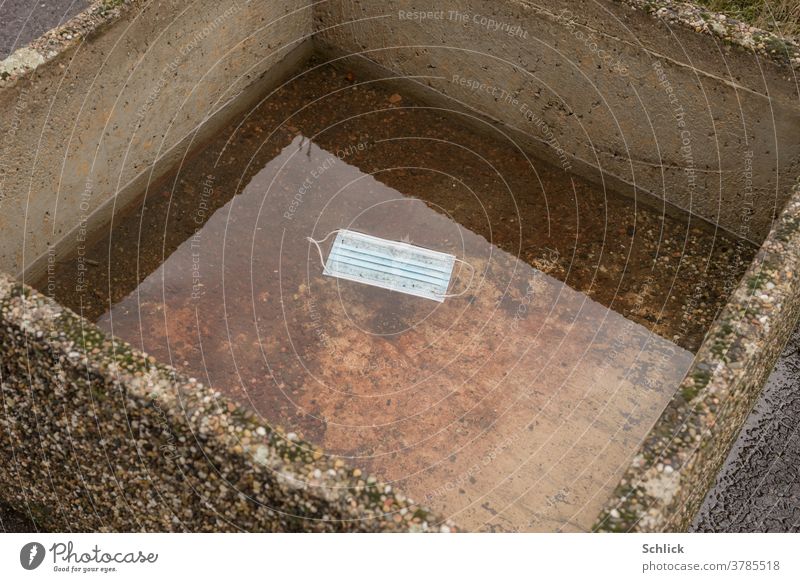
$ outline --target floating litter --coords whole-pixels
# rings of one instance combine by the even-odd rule
[[[435,251],[403,242],[388,240],[344,229],[331,232],[321,241],[308,238],[318,248],[324,267],[324,275],[352,281],[441,302],[446,298],[459,296],[467,290],[457,294],[447,294],[455,261],[459,261],[472,268],[469,264],[451,254]],[[325,263],[319,244],[327,239],[332,233],[338,233]]]

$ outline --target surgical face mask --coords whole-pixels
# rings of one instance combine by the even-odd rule
[[[324,266],[322,274],[442,302],[447,298],[463,294],[467,289],[457,294],[447,294],[452,274],[454,263],[461,260],[452,255],[401,242],[387,240],[353,231],[343,230],[334,231],[320,241],[308,238],[317,248]],[[338,233],[327,260],[323,260],[319,243],[324,242],[333,232]]]

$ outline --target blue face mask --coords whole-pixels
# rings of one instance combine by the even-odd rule
[[[434,251],[406,243],[387,240],[356,232],[342,229],[334,232],[338,233],[327,260],[324,264],[324,274],[330,276],[443,302],[445,298],[458,295],[448,295],[447,291],[455,262],[460,260],[450,254]],[[319,249],[319,241],[309,238]]]

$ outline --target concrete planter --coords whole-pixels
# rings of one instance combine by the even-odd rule
[[[253,415],[166,366],[104,336],[94,326],[23,284],[44,275],[58,258],[73,252],[181,157],[286,78],[314,52],[350,67],[407,77],[403,85],[426,103],[466,111],[476,119],[476,131],[487,122],[502,129],[535,155],[625,193],[638,203],[688,212],[762,248],[708,334],[687,376],[596,519],[595,530],[652,531],[687,529],[796,321],[800,307],[796,264],[800,232],[800,141],[800,112],[794,79],[799,53],[796,46],[713,15],[663,2],[610,1],[580,2],[511,0],[493,4],[462,0],[439,12],[412,1],[306,2],[248,1],[146,2],[96,2],[81,15],[0,63],[0,159],[3,171],[0,199],[0,271],[0,344],[3,403],[0,496],[48,528],[94,530],[448,530],[453,528],[397,493],[285,433],[259,425]]]

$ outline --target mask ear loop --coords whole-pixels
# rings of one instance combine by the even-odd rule
[[[325,269],[325,263],[324,259],[320,245],[326,241],[329,237],[336,233],[340,232],[343,229],[337,229],[330,232],[323,238],[319,240],[316,240],[311,237],[306,237],[307,241],[315,246],[319,255],[321,266]]]
[[[470,280],[468,284],[462,291],[458,293],[448,294],[437,294],[436,293],[437,297],[446,298],[452,298],[459,297],[463,295],[471,288],[474,278],[475,274],[475,270],[473,266],[468,262],[458,258],[454,258],[454,260],[463,264],[470,268],[471,273]]]

